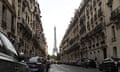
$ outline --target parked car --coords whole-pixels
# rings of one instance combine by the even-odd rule
[[[79,60],[76,62],[76,64],[77,66],[86,67],[86,68],[91,67],[96,68],[96,64],[95,60],[86,58],[84,58]]]
[[[29,70],[32,72],[44,72],[46,68],[46,61],[43,57],[35,56],[36,57],[31,57],[27,63],[29,67]]]
[[[84,61],[78,60],[76,62],[77,67],[78,66],[84,67],[82,66],[86,63]]]
[[[0,71],[5,72],[28,72],[28,66],[23,62],[20,61],[24,60],[24,56],[22,56],[19,54],[18,53],[15,49],[15,48],[12,43],[4,33],[0,32]]]
[[[99,70],[102,71],[117,72],[118,72],[118,68],[120,65],[120,58],[105,58],[101,64],[99,64]]]

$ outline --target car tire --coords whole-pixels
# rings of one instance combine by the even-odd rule
[[[100,69],[98,70],[102,71],[104,70]]]
[[[98,67],[99,71],[104,71],[102,69]]]

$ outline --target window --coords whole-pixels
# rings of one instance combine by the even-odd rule
[[[108,0],[107,6],[108,5],[111,9],[112,7],[113,0]]]
[[[88,31],[90,31],[90,26],[88,24]]]
[[[112,41],[115,41],[116,39],[115,28],[116,27],[112,26],[112,32],[113,38],[112,36]]]
[[[96,1],[95,3],[96,0],[93,1],[93,5],[95,8],[96,5]]]
[[[117,58],[117,48],[115,47],[113,47],[113,57]]]
[[[20,16],[20,4],[18,7],[18,16]]]
[[[95,22],[97,19],[97,15],[95,13],[94,18]]]
[[[93,18],[91,18],[91,24],[93,24]]]
[[[21,0],[18,0],[18,2],[21,2]]]
[[[100,51],[97,52],[100,53]]]
[[[100,0],[99,5],[100,7],[102,3],[102,2]]]
[[[7,25],[6,26],[6,22],[7,10],[6,8],[3,4],[2,13],[3,13],[2,16],[2,23],[1,27],[4,29],[6,29]]]
[[[16,1],[12,0],[12,6],[14,10],[15,8],[15,2]]]
[[[11,16],[11,30],[14,34],[15,33],[14,24],[14,16]]]
[[[103,9],[99,8],[98,13],[98,17],[102,16],[103,14],[102,10]]]
[[[92,52],[89,53],[92,54]]]

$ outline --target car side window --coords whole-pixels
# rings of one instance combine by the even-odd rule
[[[4,53],[8,55],[13,56],[17,55],[17,53],[14,47],[7,37],[1,33],[0,34],[0,52]]]
[[[4,46],[3,45],[2,41],[1,40],[0,38],[0,47]]]
[[[1,42],[1,37],[0,40],[0,52],[5,53],[7,53],[5,48],[4,47],[2,40]]]

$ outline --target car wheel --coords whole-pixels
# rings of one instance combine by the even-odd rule
[[[100,71],[104,71],[103,70],[99,68]]]
[[[98,67],[99,71],[104,71],[99,67]]]

